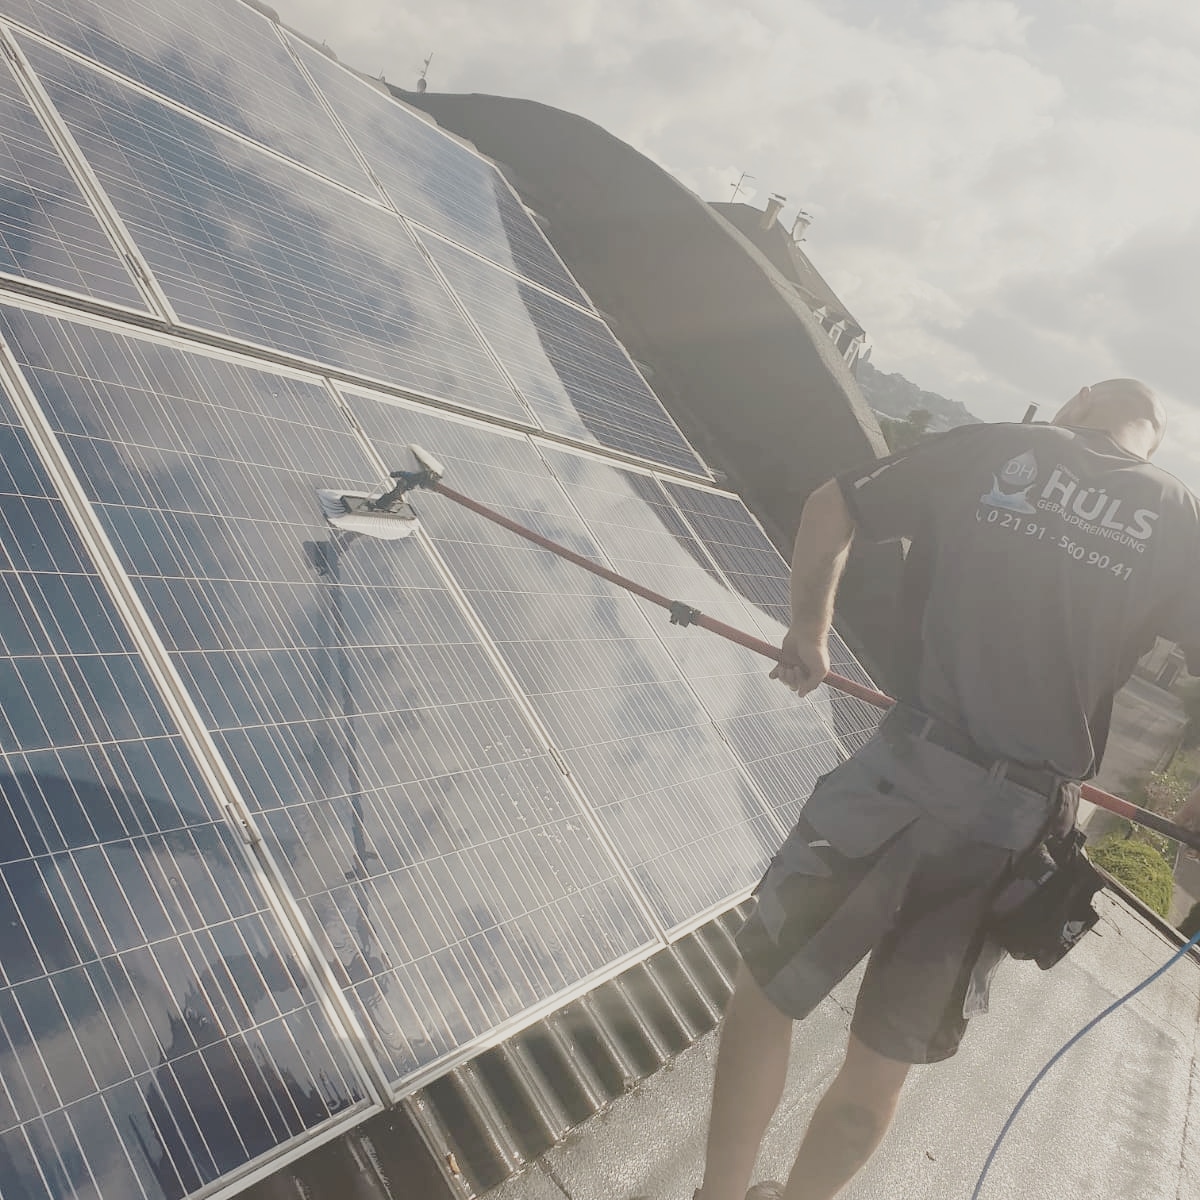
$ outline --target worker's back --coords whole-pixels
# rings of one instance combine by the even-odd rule
[[[912,640],[908,698],[927,712],[964,730],[984,749],[1001,757],[1052,768],[1068,778],[1093,775],[1103,751],[1114,696],[1157,633],[1200,646],[1200,503],[1177,479],[1124,450],[1100,430],[1007,424],[964,427],[842,481],[843,491],[867,537],[912,537],[906,581],[907,630]]]

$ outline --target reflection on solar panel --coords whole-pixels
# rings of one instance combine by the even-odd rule
[[[589,304],[520,202],[490,164],[387,96],[364,84],[296,38],[290,42],[363,155],[367,158],[386,192],[400,213],[581,305]]]
[[[785,563],[740,499],[669,481],[665,489],[732,586],[755,606],[762,635],[778,645],[790,618],[789,582]],[[787,728],[778,724],[766,738],[759,762],[752,768],[768,794],[781,798],[781,820],[792,825],[811,789],[814,769],[829,770],[833,764],[819,750],[813,753],[793,738]],[[865,743],[877,727],[881,713],[866,702],[826,689],[820,689],[840,748],[839,758],[854,752]],[[870,686],[874,684],[835,631],[831,631],[829,642],[831,667],[834,672]],[[764,736],[757,727],[751,736]]]
[[[767,618],[765,636],[778,641],[790,621],[790,594],[787,566],[774,546],[742,502],[737,498],[669,481],[665,486],[672,500],[680,509],[728,580],[739,593],[754,604]],[[872,682],[835,630],[830,637],[831,663],[834,671],[869,686]]]
[[[4,135],[0,142],[0,272],[145,311],[146,305],[116,252],[12,76],[8,64],[0,60],[0,98]]]
[[[672,928],[744,890],[757,878],[781,836],[765,805],[729,749],[714,734],[708,714],[634,601],[625,593],[432,494],[419,500],[423,523],[506,660],[664,924]],[[463,491],[579,552],[598,558],[599,546],[536,450],[526,441],[347,394],[354,415],[387,461],[402,461],[402,443],[415,441],[434,449]]]
[[[4,398],[0,421],[0,687],[5,698],[0,734],[0,1196],[178,1197],[197,1189],[365,1099],[362,1083],[251,879],[235,837],[202,783],[37,457]],[[39,1170],[53,1180],[53,1192],[40,1191]]]
[[[776,629],[785,630],[790,622],[790,592],[786,569],[778,551],[739,501],[708,491],[669,482],[665,485],[668,493],[702,541],[706,549],[738,592],[753,603]]]
[[[543,428],[694,473],[704,472],[700,462],[604,323],[439,240],[425,236],[424,244],[509,372]]]
[[[271,22],[238,0],[155,0],[143,4],[124,0],[5,0],[5,14],[83,55],[187,107],[370,196],[375,194],[369,179],[328,116]]]
[[[314,491],[331,480],[361,480],[371,468],[330,396],[321,386],[49,318],[10,312],[4,322],[16,353],[156,621],[180,672],[265,829],[336,978],[379,1043],[395,1083],[647,943],[653,934],[589,830],[558,772],[419,545],[347,538],[323,530]]]
[[[368,486],[416,440],[445,460],[456,485],[577,549],[724,619],[778,639],[788,600],[784,565],[739,502],[702,484],[707,472],[494,166],[428,124],[234,0],[12,0],[3,7],[45,94],[26,103],[27,68],[0,77],[7,136],[0,157],[0,336],[0,510],[0,1194],[7,1200],[176,1200],[236,1184],[238,1174],[292,1154],[446,1069],[551,1004],[576,995],[751,888],[816,776],[862,739],[875,714],[823,694],[798,704],[747,653],[696,630],[675,629],[632,597],[431,494],[417,501],[428,534],[393,543],[332,532],[320,517],[317,488]],[[138,330],[150,309],[123,262],[148,263],[159,331]],[[616,464],[632,456],[674,475],[673,482]],[[57,298],[21,300],[14,276]],[[839,645],[837,669],[862,675]]]
[[[664,635],[673,658],[704,704],[724,738],[760,788],[766,803],[790,815],[807,799],[818,777],[841,762],[851,748],[843,744],[830,707],[840,701],[825,689],[802,701],[768,679],[769,665],[738,646],[700,629],[663,626],[660,610],[639,601]],[[615,569],[664,594],[685,599],[704,613],[741,629],[755,625],[746,607],[718,576],[713,563],[654,479],[575,455],[550,450],[545,457]]]
[[[503,416],[528,421],[527,411],[492,364],[400,222],[385,210],[359,200],[28,39],[24,48],[183,322]]]

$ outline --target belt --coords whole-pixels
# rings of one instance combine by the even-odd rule
[[[880,730],[896,731],[938,746],[988,771],[995,771],[998,777],[1053,799],[1064,781],[1063,777],[1049,770],[1032,768],[1016,762],[989,754],[981,748],[962,730],[930,717],[916,709],[897,703],[887,712],[880,725]]]

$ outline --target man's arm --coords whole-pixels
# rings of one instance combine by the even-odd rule
[[[791,626],[783,642],[781,663],[771,673],[771,678],[779,680],[802,696],[814,690],[822,681],[829,669],[827,642],[833,616],[835,595],[853,540],[855,524],[838,483],[832,480],[812,493],[805,504],[794,546],[791,567]]]

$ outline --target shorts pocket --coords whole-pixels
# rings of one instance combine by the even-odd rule
[[[893,784],[859,752],[824,778],[815,790],[803,810],[803,818],[835,849],[848,858],[861,858],[872,853],[917,819],[922,811],[915,803],[895,789]]]
[[[782,896],[788,889],[789,881],[796,877],[815,878],[830,878],[832,871],[822,855],[808,843],[823,838],[802,817],[774,857],[757,893],[759,920],[770,938],[777,939],[788,916]]]

